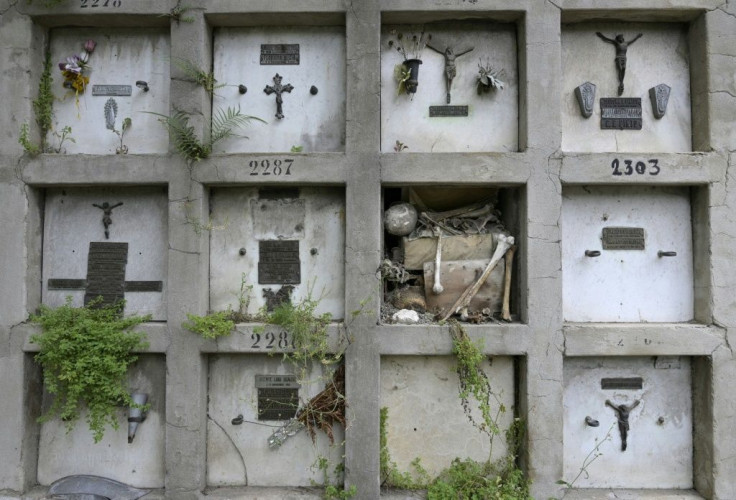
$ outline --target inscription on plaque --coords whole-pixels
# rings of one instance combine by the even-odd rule
[[[601,129],[638,130],[642,130],[642,117],[641,98],[600,98],[601,114]]]
[[[92,96],[132,96],[132,85],[109,85],[100,84],[92,86]]]
[[[48,279],[48,290],[73,290],[82,289],[86,288],[86,280],[80,279]]]
[[[256,386],[258,394],[258,420],[287,420],[296,416],[299,402],[298,397],[299,384],[297,383],[295,375],[256,375]]]
[[[300,284],[301,280],[300,271],[299,248],[299,241],[268,240],[259,242],[259,252],[258,275],[259,284]]]
[[[645,246],[644,229],[635,227],[604,227],[602,233],[602,245],[604,250],[645,250]]]
[[[441,106],[429,106],[429,117],[467,117],[468,115],[469,109],[467,105],[445,105]]]
[[[640,377],[632,377],[628,378],[601,378],[601,389],[606,390],[641,390],[643,386],[643,379]]]
[[[261,44],[260,65],[300,65],[300,48],[299,44]]]

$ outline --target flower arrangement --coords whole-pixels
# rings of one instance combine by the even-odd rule
[[[478,94],[487,93],[494,89],[504,90],[505,83],[499,79],[504,76],[504,69],[496,70],[491,66],[488,60],[485,64],[481,63],[478,64],[479,70],[477,78],[477,90]]]
[[[64,78],[63,87],[75,91],[76,95],[84,92],[90,79],[85,73],[91,68],[88,64],[89,56],[94,52],[96,45],[95,40],[89,39],[83,45],[84,52],[81,56],[76,54],[67,57],[65,61],[59,63],[59,67]]]
[[[413,95],[417,91],[419,65],[423,63],[420,58],[422,51],[431,39],[431,35],[423,31],[418,34],[405,34],[392,29],[389,34],[396,39],[389,39],[388,44],[389,48],[395,48],[402,56],[404,61],[396,66],[394,70],[394,76],[397,83],[397,92],[399,95],[404,93]]]

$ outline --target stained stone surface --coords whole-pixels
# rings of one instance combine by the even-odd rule
[[[242,136],[228,139],[217,145],[216,152],[289,152],[293,146],[302,147],[302,152],[345,151],[345,40],[344,27],[301,27],[220,28],[215,31],[214,46],[214,73],[219,82],[227,85],[216,90],[212,109],[240,108],[244,114],[258,117],[268,123],[253,122],[240,132]],[[299,44],[299,64],[261,64],[261,46],[266,45]],[[276,119],[276,96],[264,93],[264,87],[274,85],[273,77],[278,73],[282,78],[282,85],[292,84],[294,90],[282,93],[284,118]],[[241,95],[237,87],[242,84],[246,86],[247,92]],[[312,85],[318,89],[315,95],[310,92]]]
[[[283,199],[267,190],[260,193],[258,187],[216,189],[211,195],[211,210],[213,227],[210,238],[210,308],[214,310],[237,309],[242,280],[245,287],[245,297],[250,297],[248,312],[254,314],[265,304],[264,291],[270,290],[275,294],[283,284],[263,282],[266,275],[273,273],[259,272],[259,266],[277,257],[270,255],[260,256],[260,243],[266,241],[297,241],[300,276],[299,283],[293,284],[292,298],[295,303],[311,295],[313,299],[320,299],[317,314],[328,312],[335,318],[342,318],[344,309],[344,235],[345,229],[344,196],[339,190],[326,188],[300,188],[289,193]],[[244,256],[239,252],[245,250]]]
[[[420,33],[423,26],[401,25],[387,25],[382,27],[381,40],[381,152],[391,153],[398,139],[408,147],[407,152],[447,152],[518,151],[518,101],[519,97],[517,65],[516,32],[513,25],[484,23],[426,24],[425,29],[436,45],[449,44],[457,51],[474,45],[474,50],[456,58],[456,76],[453,81],[451,93],[451,105],[465,105],[469,107],[467,117],[429,117],[429,106],[446,106],[445,57],[427,47],[421,53],[422,63],[419,68],[418,89],[414,95],[397,95],[397,85],[394,75],[395,66],[403,62],[403,56],[388,44],[389,40],[396,40],[396,36],[389,34],[393,29],[403,33]],[[501,79],[506,87],[479,96],[476,89],[478,65],[481,60],[490,62],[494,69],[503,69],[505,74]]]
[[[335,444],[331,445],[326,435],[318,430],[314,444],[305,430],[289,438],[277,449],[269,449],[268,438],[276,428],[287,421],[258,420],[258,393],[256,387],[256,375],[295,374],[293,366],[282,363],[280,356],[252,355],[218,355],[210,357],[207,458],[207,485],[215,486],[310,486],[312,481],[322,484],[323,479],[322,472],[314,465],[318,456],[328,457],[330,474],[342,462],[344,431],[339,425],[335,426]],[[323,390],[330,377],[330,372],[316,362],[305,373],[306,382],[299,390],[299,398],[301,405]],[[232,420],[239,415],[243,415],[243,424],[233,425]]]
[[[148,402],[151,406],[145,421],[139,424],[133,443],[128,444],[128,408],[118,408],[118,430],[106,427],[103,439],[95,444],[91,433],[85,421],[86,411],[82,413],[71,432],[66,432],[65,423],[56,418],[41,425],[37,479],[39,484],[48,485],[63,477],[81,474],[101,476],[116,480],[137,488],[161,488],[164,484],[165,467],[164,462],[165,422],[165,389],[166,369],[163,357],[154,355],[140,355],[139,360],[130,367],[127,381],[130,392],[141,392],[149,394]],[[44,412],[51,402],[49,394],[44,393]]]
[[[601,454],[576,481],[575,485],[581,488],[676,488],[687,489],[692,487],[693,444],[692,439],[693,429],[690,358],[677,356],[671,363],[655,365],[653,357],[609,357],[605,358],[571,358],[564,361],[564,480],[569,481],[576,477],[587,455],[598,443],[602,443],[598,449]],[[617,405],[630,405],[637,400],[641,401],[637,407],[631,410],[626,451],[621,451],[621,437],[615,412],[605,404],[606,399]],[[601,389],[601,378],[618,378],[641,377],[643,381],[641,390]],[[600,422],[598,427],[589,427],[585,422],[586,415]]]
[[[686,152],[692,150],[692,140],[690,90],[690,59],[686,25],[662,23],[607,23],[564,24],[562,31],[562,150],[574,152],[600,152],[604,151],[639,152]],[[623,97],[639,97],[642,101],[642,130],[601,130],[601,115],[600,98],[618,97],[618,74],[615,62],[616,48],[595,35],[599,31],[610,39],[622,33],[627,41],[642,33],[642,37],[628,48]],[[649,99],[649,89],[661,83],[667,84],[672,88],[666,115],[660,119],[655,119]],[[586,81],[597,85],[592,117],[586,119],[581,115],[574,90]]]
[[[470,458],[481,461],[488,460],[489,446],[488,436],[473,428],[463,411],[458,394],[459,382],[455,370],[456,360],[451,356],[388,356],[381,359],[381,407],[388,407],[386,432],[389,454],[400,471],[414,471],[411,462],[419,456],[422,465],[433,478],[449,466],[455,457]],[[494,357],[492,361],[484,363],[484,370],[490,379],[492,390],[507,410],[499,417],[498,425],[503,430],[507,429],[513,420],[514,397],[515,393],[513,359],[508,357]],[[505,438],[501,435],[494,438],[493,459],[501,458],[506,452]],[[491,412],[494,416],[498,408],[498,402],[492,397]],[[480,422],[480,412],[475,409],[472,416]]]
[[[118,135],[106,127],[105,104],[111,97],[116,102],[117,114],[114,126],[116,130],[121,131],[123,118],[130,117],[133,125],[124,133],[124,144],[128,146],[128,154],[166,153],[168,149],[168,132],[151,112],[169,115],[169,88],[170,44],[168,32],[163,30],[137,28],[133,30],[121,28],[59,28],[51,32],[50,50],[52,59],[53,92],[56,99],[54,103],[54,128],[47,136],[48,144],[57,148],[59,140],[53,133],[60,133],[63,127],[70,125],[75,142],[65,141],[63,147],[67,154],[83,153],[88,154],[115,154],[120,142]],[[97,46],[87,62],[91,69],[84,73],[91,78],[86,90],[77,96],[74,91],[62,87],[64,79],[57,64],[73,54],[84,55],[83,44],[88,39],[96,40]],[[132,87],[130,96],[93,95],[94,85],[127,85]],[[139,80],[148,82],[148,93],[136,87]]]
[[[63,304],[68,296],[72,296],[72,304],[77,307],[83,305],[85,290],[49,290],[49,279],[63,279],[86,280],[88,273],[88,255],[91,242],[127,242],[128,248],[125,269],[125,281],[161,281],[163,291],[125,292],[125,314],[151,314],[154,320],[166,320],[165,306],[167,266],[167,197],[165,188],[149,187],[125,188],[95,188],[55,188],[47,190],[45,206],[43,252],[43,303],[53,307]],[[108,228],[109,240],[105,236],[103,210],[92,205],[105,203],[116,205],[119,201],[124,204],[111,210],[111,223]]]

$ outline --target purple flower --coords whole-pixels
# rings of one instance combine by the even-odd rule
[[[76,55],[72,55],[74,56],[67,57],[67,61],[64,70],[79,74],[82,72],[82,68],[80,65],[80,58]]]
[[[58,65],[60,70],[63,71],[67,70],[66,69],[66,62],[60,62]]]
[[[90,39],[84,43],[83,47],[85,51],[89,54],[90,54],[94,51],[97,44],[94,40]]]

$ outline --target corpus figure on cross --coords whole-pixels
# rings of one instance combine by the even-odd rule
[[[624,77],[626,68],[627,56],[627,50],[629,46],[639,39],[643,35],[640,33],[631,40],[627,42],[622,34],[616,35],[615,39],[608,38],[600,32],[596,32],[597,36],[606,42],[613,44],[616,48],[615,62],[617,67],[619,83],[618,91],[618,95],[621,96],[624,90]]]

